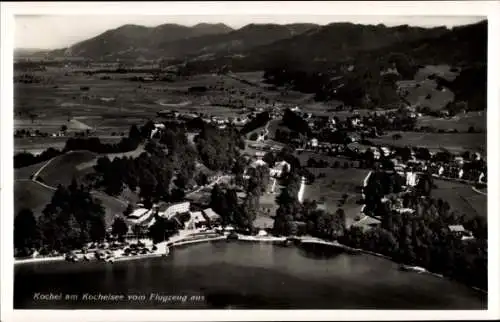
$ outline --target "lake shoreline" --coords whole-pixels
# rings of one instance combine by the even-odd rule
[[[405,264],[396,261],[392,258],[386,255],[359,248],[355,248],[336,242],[332,242],[321,239],[305,237],[296,239],[305,244],[310,243],[324,245],[339,248],[354,253],[360,253],[385,259],[401,266]],[[239,241],[259,243],[263,242],[268,243],[283,243],[293,237],[279,236],[267,236],[259,237],[242,235],[238,234],[238,238],[234,241]],[[447,279],[465,286],[469,287],[474,290],[487,295],[487,291],[480,288],[468,285],[444,275],[432,272],[423,267],[417,266],[407,266],[416,269],[412,272],[420,273],[424,273],[430,276],[443,279]],[[178,240],[172,243],[168,248],[174,248],[177,246],[181,246],[209,242],[227,240],[227,236],[221,236],[190,240]],[[61,261],[65,261],[64,256],[57,256],[59,257],[38,258],[14,260],[14,265],[20,264],[39,263]],[[115,261],[135,260],[146,259],[157,257],[164,257],[169,255],[167,254],[149,254],[142,256],[126,257],[126,256],[115,259]],[[166,244],[169,242],[161,242]]]

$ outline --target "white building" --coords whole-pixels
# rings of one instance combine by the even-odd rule
[[[137,224],[142,222],[149,218],[153,213],[153,209],[140,208],[136,209],[132,212],[132,213],[127,216],[128,221],[133,224]]]
[[[391,150],[389,148],[385,147],[381,147],[381,149],[385,157],[389,156],[391,152]]]
[[[306,179],[307,178],[303,177],[301,179],[300,188],[298,194],[298,200],[301,204],[303,202],[304,198],[305,187]]]
[[[418,182],[418,177],[416,173],[409,171],[410,172],[406,172],[406,185],[409,186],[414,187]]]
[[[208,220],[212,223],[218,222],[221,220],[221,216],[214,211],[213,212],[212,208],[208,208],[204,210],[203,209],[203,213]]]
[[[191,212],[190,215],[190,220],[185,224],[186,229],[190,229],[193,230],[197,228],[201,228],[207,225],[207,221],[205,217],[203,215],[201,211],[197,211],[195,212]]]
[[[254,168],[256,168],[260,166],[266,166],[267,164],[266,162],[261,159],[256,159],[258,160],[253,161],[250,166]]]
[[[181,203],[176,203],[168,206],[165,210],[161,215],[162,217],[169,218],[173,216],[178,213],[184,213],[189,212],[190,206],[190,202],[179,202]]]
[[[285,161],[281,161],[281,162],[276,163],[274,167],[270,169],[270,176],[274,176],[279,177],[285,172],[290,170],[290,165],[289,163]]]
[[[310,145],[313,147],[317,147],[318,145],[318,140],[315,138],[314,138],[310,140]]]

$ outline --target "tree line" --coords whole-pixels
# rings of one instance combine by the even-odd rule
[[[459,213],[459,209],[452,209],[448,202],[430,197],[434,184],[431,176],[425,176],[419,180],[417,187],[411,191],[403,193],[396,177],[388,173],[381,172],[373,174],[364,190],[366,206],[365,211],[366,215],[375,217],[381,220],[380,226],[366,231],[358,227],[351,227],[339,241],[353,247],[365,249],[392,257],[396,261],[411,265],[418,265],[426,268],[431,271],[455,278],[465,283],[487,289],[487,226],[485,217],[477,214],[469,214]],[[462,241],[461,236],[451,231],[448,226],[462,224],[466,229],[472,232],[474,239]],[[397,208],[410,208],[413,212],[398,212]],[[380,199],[388,195],[384,202]]]
[[[99,242],[104,240],[106,236],[104,217],[105,213],[100,201],[92,197],[88,189],[78,185],[74,179],[69,187],[58,186],[50,201],[45,207],[40,217],[36,218],[30,209],[21,209],[14,220],[14,245],[16,257],[30,256],[36,249],[42,255],[47,255],[54,252],[62,253],[70,250],[82,248],[87,242]]]

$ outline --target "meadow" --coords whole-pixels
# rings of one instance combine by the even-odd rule
[[[346,225],[350,226],[360,214],[362,206],[359,202],[361,199],[361,187],[364,179],[370,170],[357,169],[353,168],[346,169],[336,168],[338,169],[328,168],[308,168],[316,177],[314,183],[305,187],[304,199],[316,200],[325,204],[326,211],[333,213],[339,208],[344,209],[346,216]],[[347,197],[345,204],[339,205],[345,193]],[[317,178],[320,173],[326,175],[322,178]]]
[[[438,151],[442,149],[446,149],[454,153],[460,153],[465,151],[480,152],[484,155],[486,154],[486,133],[433,133],[411,132],[389,132],[383,136],[369,140],[377,144],[383,145],[406,146],[425,147],[433,151]],[[393,140],[392,135],[396,133],[401,134],[402,138],[398,140]]]
[[[468,185],[456,182],[444,180],[434,179],[434,184],[438,187],[433,189],[431,193],[434,198],[440,198],[448,202],[452,210],[470,217],[474,215],[478,215],[487,218],[488,213],[487,200],[487,196],[474,191],[470,185]]]
[[[428,126],[438,129],[447,130],[455,130],[455,129],[459,132],[467,132],[471,125],[476,130],[483,131],[487,131],[487,115],[486,111],[482,112],[469,112],[465,114],[460,114],[452,117],[446,118],[441,118],[426,116],[419,117],[417,123],[417,127]]]

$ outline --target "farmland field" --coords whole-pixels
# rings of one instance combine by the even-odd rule
[[[478,151],[485,155],[486,149],[486,133],[430,133],[410,132],[390,132],[385,135],[371,140],[373,142],[377,144],[393,145],[398,146],[411,146],[426,147],[432,150],[439,150],[443,148],[456,153],[467,151]],[[398,140],[393,140],[392,135],[396,133],[400,133],[403,137]]]
[[[474,191],[471,186],[456,182],[434,179],[434,183],[438,187],[432,190],[432,196],[435,198],[440,198],[448,202],[453,210],[471,216],[476,214],[487,218],[487,196]]]

